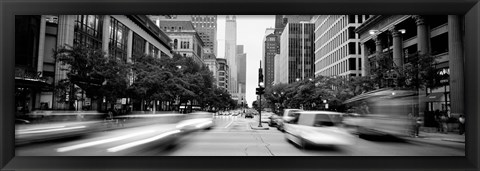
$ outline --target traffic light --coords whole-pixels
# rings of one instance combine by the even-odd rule
[[[259,95],[266,93],[265,92],[265,88],[261,87],[260,88],[256,88],[256,94]]]
[[[259,83],[263,82],[263,69],[261,68],[259,68]]]

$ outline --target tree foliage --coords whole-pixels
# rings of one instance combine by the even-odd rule
[[[81,45],[77,45],[72,47],[62,47],[55,51],[55,58],[66,66],[67,75],[68,79],[61,80],[57,87],[58,94],[68,94],[67,91],[73,93],[76,86],[85,91],[87,96],[99,99],[103,97],[110,102],[115,103],[118,98],[130,97],[131,98],[149,101],[164,101],[173,102],[178,100],[182,103],[197,101],[201,108],[210,108],[222,109],[233,108],[237,105],[226,90],[216,87],[213,75],[209,69],[205,66],[198,64],[191,58],[176,54],[171,58],[166,57],[162,58],[154,57],[150,55],[133,55],[131,63],[115,58],[106,56],[106,54],[99,49],[92,49]],[[62,100],[67,99],[64,95]]]
[[[76,93],[76,86],[85,91],[87,96],[95,99],[99,99],[99,97],[105,96],[110,101],[114,101],[120,97],[125,96],[125,91],[128,85],[129,66],[126,62],[116,58],[106,57],[105,53],[98,49],[94,49],[81,45],[74,45],[73,47],[67,46],[60,47],[54,51],[54,58],[64,66],[62,70],[67,71],[67,79],[60,80],[56,90],[62,92],[70,91],[69,96],[73,98]],[[68,100],[64,97],[60,97],[59,100]],[[73,104],[73,100],[70,100],[70,108]]]

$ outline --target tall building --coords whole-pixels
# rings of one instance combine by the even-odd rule
[[[217,55],[217,41],[216,43],[217,35],[217,16],[215,15],[191,15],[191,20],[195,28],[199,34],[202,40],[205,44],[205,47],[209,49],[211,51],[207,53],[213,53],[216,57]]]
[[[312,22],[315,23],[315,75],[330,76],[361,76],[361,53],[359,36],[353,31],[370,16],[366,15],[319,15],[313,17]]]
[[[282,73],[281,70],[283,70],[279,67],[280,65],[280,54],[275,54],[274,59],[274,81],[273,85],[276,84],[282,83],[280,81],[280,74]]]
[[[161,19],[158,26],[171,38],[172,42],[173,50],[177,53],[184,56],[188,57],[193,58],[195,62],[199,65],[203,65],[204,44],[200,37],[198,33],[195,29],[191,21],[178,19]]]
[[[237,56],[236,49],[237,46],[236,41],[237,35],[236,16],[232,16],[230,19],[230,16],[226,16],[225,37],[225,58],[227,61],[227,63],[230,68],[229,75],[230,73],[229,80],[229,91],[232,95],[233,100],[238,100],[238,95],[237,97],[238,90],[237,65],[238,67],[236,60],[236,54]]]
[[[385,52],[392,55],[393,63],[398,66],[403,66],[413,60],[417,60],[418,54],[429,54],[437,57],[435,66],[438,74],[446,76],[444,80],[436,80],[445,86],[438,88],[433,88],[429,87],[425,90],[419,90],[420,96],[426,95],[426,103],[419,103],[419,114],[424,116],[425,126],[434,126],[434,111],[438,110],[445,113],[449,113],[453,118],[465,114],[463,106],[464,98],[464,81],[463,70],[464,52],[463,39],[465,35],[463,29],[464,18],[456,15],[440,15],[430,16],[408,15],[394,15],[390,16],[376,15],[371,17],[355,30],[360,36],[360,40],[362,49],[362,75],[372,75],[371,71],[376,67],[375,60],[378,54]]]
[[[218,78],[217,76],[218,87],[224,88],[228,90],[229,86],[229,67],[227,63],[227,60],[223,58],[217,58],[218,68]]]
[[[15,88],[16,94],[15,101],[17,112],[22,112],[39,109],[69,110],[68,103],[73,102],[77,109],[96,110],[104,110],[105,103],[95,103],[102,97],[91,98],[81,95],[81,98],[68,97],[67,95],[54,91],[54,87],[59,84],[60,80],[67,79],[67,71],[63,70],[67,66],[55,61],[52,49],[56,49],[60,46],[84,45],[91,48],[102,49],[110,57],[121,59],[127,62],[131,61],[132,56],[137,55],[149,54],[158,57],[165,56],[172,57],[169,37],[144,15],[19,15],[15,17]]]
[[[275,70],[275,56],[277,53],[277,40],[278,36],[274,34],[275,29],[273,28],[267,28],[266,30],[266,34],[263,40],[263,46],[262,51],[263,49],[262,58],[262,67],[264,71],[264,75],[265,87],[266,89],[270,89],[274,82]]]
[[[217,40],[216,42],[217,36],[217,15],[171,15],[171,18],[174,19],[188,20],[192,22],[194,26],[201,38],[205,45],[209,50],[205,53],[211,53],[215,54],[216,57],[217,55]]]
[[[238,93],[239,101],[237,102],[241,103],[243,98],[243,100],[245,100],[246,90],[246,53],[244,53],[244,46],[242,45],[237,45],[237,54],[238,74],[237,72],[238,78]]]
[[[278,72],[279,77],[278,81],[281,83],[293,83],[293,82],[314,77],[314,24],[307,22],[301,22],[299,23],[287,23],[281,35],[280,42],[280,54],[278,58],[278,68],[279,74]]]
[[[214,85],[217,85],[218,87],[218,71],[219,67],[218,64],[217,59],[214,54],[210,53],[205,53],[204,56],[204,60],[203,58],[204,63],[212,73],[213,76],[215,81],[214,80]]]

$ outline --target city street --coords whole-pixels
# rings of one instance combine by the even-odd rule
[[[250,125],[258,125],[258,116],[252,119],[246,119],[240,116],[214,116],[215,126],[210,130],[204,130],[186,134],[179,133],[175,128],[175,123],[156,125],[152,125],[129,128],[122,128],[99,132],[87,135],[83,137],[58,140],[27,145],[17,146],[16,151],[16,156],[144,156],[464,156],[465,143],[444,141],[424,138],[416,140],[409,138],[405,140],[401,139],[389,138],[378,140],[368,140],[356,138],[353,146],[329,147],[316,147],[305,149],[296,146],[286,140],[283,133],[272,127],[268,130],[254,130]]]

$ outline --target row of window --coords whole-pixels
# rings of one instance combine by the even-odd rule
[[[193,23],[195,28],[202,27],[203,27],[206,28],[204,27],[215,28],[216,27],[216,23]]]
[[[114,18],[113,17],[111,18],[110,33],[109,52],[110,56],[112,56],[126,61],[127,55],[127,45],[129,28]]]
[[[74,44],[82,44],[88,47],[98,48],[98,49],[102,47],[103,21],[103,16],[99,15],[77,15],[75,21]],[[122,23],[111,16],[110,20],[109,35],[109,46],[108,44],[109,55],[125,61],[127,60],[127,52],[128,36],[130,29]],[[142,55],[146,53],[147,41],[137,34],[133,32],[132,49],[132,55]],[[156,47],[151,44],[148,44],[151,55],[158,56],[168,56],[162,52]]]
[[[359,66],[358,69],[359,70],[361,70],[361,58],[348,58],[348,60],[343,60],[342,62],[338,63],[331,67],[319,73],[319,75],[323,75],[327,76],[344,74],[345,72],[349,71],[353,71],[357,70],[357,64]],[[321,67],[316,65],[315,67],[317,72],[318,71],[322,69]]]
[[[212,22],[216,22],[216,16],[197,16],[193,15],[192,17],[192,21],[199,21]]]
[[[343,46],[335,51],[324,58],[323,58],[318,62],[316,64],[319,69],[325,68],[335,62],[343,59],[349,55],[360,55],[361,53],[360,43],[356,42],[350,42],[344,46]],[[317,51],[316,57],[320,56],[319,55]]]
[[[74,38],[74,44],[82,44],[88,47],[99,49],[102,47],[102,40],[103,20],[101,16],[95,15],[77,15],[75,20],[75,24],[74,31],[75,29]]]

